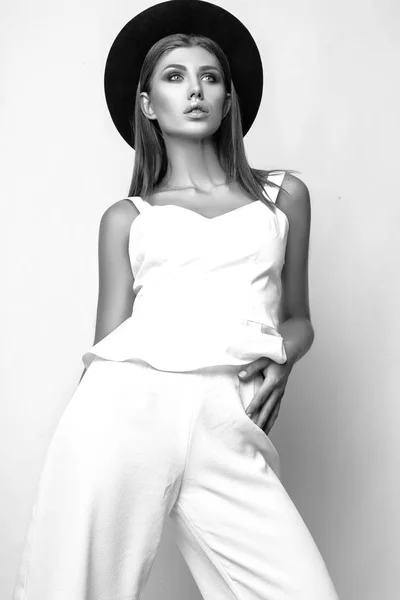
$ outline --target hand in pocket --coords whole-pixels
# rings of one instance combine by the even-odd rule
[[[284,394],[289,375],[292,369],[293,365],[287,362],[283,364],[279,364],[266,357],[262,357],[244,367],[246,375],[241,377],[239,372],[239,378],[243,381],[247,381],[255,377],[255,395],[246,409],[246,412],[256,425],[260,427],[267,435],[275,422],[279,413],[281,401]]]

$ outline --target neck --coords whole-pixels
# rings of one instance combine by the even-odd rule
[[[214,141],[210,138],[195,141],[186,139],[165,136],[165,141],[168,159],[168,167],[166,175],[160,187],[185,188],[193,188],[206,191],[211,189],[216,186],[225,184],[226,179],[226,175],[220,164]]]

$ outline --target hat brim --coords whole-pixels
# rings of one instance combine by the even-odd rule
[[[207,36],[218,43],[227,56],[230,66],[232,79],[238,96],[241,110],[243,135],[248,132],[257,114],[262,97],[263,79],[263,71],[261,59],[256,43],[247,28],[234,16],[226,10],[203,0],[168,0],[151,7],[138,14],[126,24],[114,40],[108,55],[105,68],[104,85],[107,105],[112,119],[118,131],[127,143],[134,149],[134,141],[130,122],[133,118],[137,86],[143,61],[150,48],[161,38],[176,33],[190,33]]]

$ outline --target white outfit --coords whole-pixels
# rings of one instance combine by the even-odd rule
[[[256,201],[211,219],[206,218],[191,210],[174,205],[152,206],[140,198],[131,198],[141,214],[132,221],[129,248],[134,278],[135,301],[132,315],[110,334],[84,354],[83,361],[87,368],[95,355],[118,361],[135,358],[140,358],[160,370],[185,371],[218,364],[242,365],[262,356],[267,356],[280,363],[287,361],[283,340],[277,331],[281,293],[281,270],[283,266],[289,224],[285,213],[277,207],[275,215],[262,201]],[[276,199],[278,190],[269,185],[268,194]],[[283,175],[274,175],[275,183],[281,183]]]
[[[287,359],[281,337],[276,330],[280,290],[279,274],[282,267],[288,223],[281,210],[274,214],[260,202],[210,220],[180,207],[154,207],[132,198],[142,213],[131,225],[130,251],[137,295],[132,317],[83,356],[88,369],[61,417],[48,449],[12,600],[141,600],[166,522],[171,525],[178,545],[203,597],[210,600],[339,600],[315,542],[281,482],[279,456],[269,437],[244,412],[263,380],[262,374],[243,383],[237,376],[241,366],[263,354],[282,364]]]

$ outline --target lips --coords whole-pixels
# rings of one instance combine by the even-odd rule
[[[193,105],[192,105],[185,110],[185,114],[191,113],[192,112],[197,113],[201,112],[202,113],[208,113],[201,105],[197,104]]]

